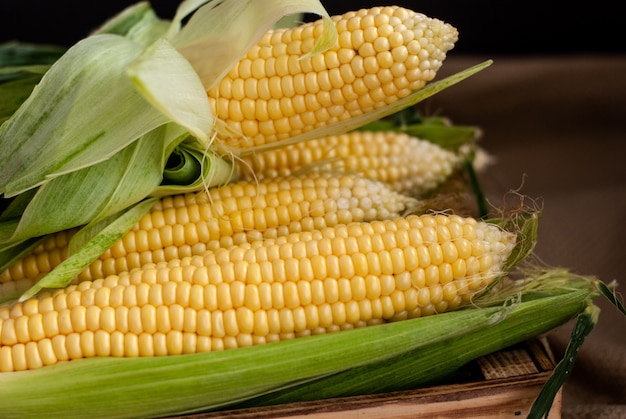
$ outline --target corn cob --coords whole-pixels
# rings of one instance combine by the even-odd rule
[[[43,242],[34,249],[29,254],[0,273],[0,298],[18,294],[18,295],[30,288],[43,272],[48,272],[68,257],[68,247],[71,237],[76,233],[77,229],[68,229],[48,236]]]
[[[515,235],[492,225],[466,217],[439,215],[406,216],[392,220],[355,223],[258,241],[159,264],[41,294],[22,303],[0,308],[0,372],[33,369],[67,360],[98,356],[151,356],[221,350],[423,316],[454,309],[469,301],[501,274],[503,264],[515,245]]]
[[[460,156],[433,143],[410,136],[404,133],[392,132],[355,131],[342,135],[325,137],[266,151],[242,158],[241,163],[237,165],[238,176],[242,179],[255,177],[259,179],[290,175],[295,172],[314,170],[331,170],[362,174],[368,178],[387,183],[394,190],[412,196],[421,196],[431,191],[448,177],[460,161]]]
[[[365,9],[332,17],[338,32],[338,42],[324,53],[309,55],[324,26],[321,21],[305,24],[295,28],[270,31],[231,70],[219,83],[208,91],[209,99],[215,115],[233,131],[232,138],[222,137],[222,144],[237,148],[266,144],[290,137],[365,113],[407,96],[433,79],[450,49],[454,46],[458,36],[456,29],[448,24],[401,7],[391,6]]]
[[[90,280],[140,267],[146,263],[155,263],[203,253],[204,251],[264,238],[271,238],[299,231],[306,231],[356,221],[368,221],[396,217],[409,210],[414,200],[388,189],[384,184],[353,175],[308,174],[301,176],[242,181],[200,192],[166,197],[160,200],[128,233],[78,276],[79,281]],[[0,289],[0,296],[15,290],[18,280],[22,290],[67,258],[69,240],[75,230],[57,233],[27,256],[0,274],[0,287],[8,283],[6,292]]]

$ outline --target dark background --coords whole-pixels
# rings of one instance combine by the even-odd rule
[[[626,36],[623,31],[623,16],[617,9],[619,2],[597,1],[585,3],[583,9],[569,2],[526,1],[522,2],[433,0],[394,2],[452,24],[459,30],[460,38],[439,72],[439,78],[489,59],[495,61],[489,68],[419,105],[424,113],[448,116],[454,123],[479,126],[484,133],[478,144],[496,159],[480,177],[487,196],[494,206],[499,206],[504,195],[513,189],[527,197],[527,205],[534,200],[542,210],[536,254],[546,265],[567,267],[579,274],[594,275],[608,283],[615,279],[622,285],[617,289],[624,295],[626,255],[626,72]],[[599,300],[602,311],[598,325],[581,350],[573,373],[564,390],[563,419],[580,419],[606,417],[626,418],[626,320],[603,300]],[[3,0],[0,4],[0,43],[10,40],[66,45],[75,43],[108,18],[134,2],[118,1],[89,2],[73,0],[41,1]],[[394,4],[386,1],[322,1],[330,14],[337,14],[363,7]],[[559,357],[568,341],[572,322],[549,334],[551,347]],[[171,17],[178,1],[154,0],[153,6],[161,17]]]
[[[623,16],[618,10],[619,2],[599,1],[584,3],[584,9],[571,2],[555,2],[532,0],[521,2],[489,1],[452,1],[448,0],[426,1],[363,1],[321,1],[330,13],[337,14],[350,10],[378,5],[398,4],[446,21],[457,27],[462,35],[456,47],[456,51],[472,53],[507,54],[529,53],[558,54],[577,52],[626,52],[623,30]],[[43,42],[70,45],[86,35],[101,22],[134,2],[130,0],[87,2],[83,0],[3,0],[0,6],[0,42],[15,39],[27,42]],[[170,0],[152,0],[152,5],[161,17],[171,17],[179,2]]]

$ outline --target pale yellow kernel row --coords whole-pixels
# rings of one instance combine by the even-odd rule
[[[254,154],[244,158],[237,164],[238,176],[242,179],[259,179],[286,176],[299,171],[331,171],[353,173],[362,173],[365,177],[385,182],[393,189],[411,196],[421,196],[431,191],[447,179],[460,162],[460,156],[456,153],[442,148],[428,141],[415,138],[403,133],[391,132],[354,131],[343,135],[324,137]]]

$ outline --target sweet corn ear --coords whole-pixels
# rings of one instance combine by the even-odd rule
[[[429,315],[455,309],[465,304],[502,274],[503,264],[515,246],[515,236],[489,224],[458,216],[424,215],[381,221],[355,223],[258,241],[159,264],[41,294],[22,303],[0,308],[0,372],[33,369],[63,361],[96,356],[121,357],[167,355],[221,350]]]
[[[292,29],[279,29],[268,32],[260,42],[247,53],[217,85],[208,91],[209,99],[215,115],[233,131],[232,138],[222,135],[221,142],[229,147],[240,148],[267,144],[363,114],[407,96],[433,79],[449,51],[457,40],[458,34],[455,28],[441,21],[401,7],[389,6],[361,10],[333,17],[338,33],[338,42],[324,53],[308,56],[322,30],[322,21],[308,23]]]

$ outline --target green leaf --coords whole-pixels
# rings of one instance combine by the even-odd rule
[[[537,243],[537,238],[539,219],[541,214],[537,211],[532,211],[523,211],[498,219],[490,219],[485,221],[495,223],[507,231],[513,232],[517,234],[517,239],[515,247],[509,256],[503,267],[503,272],[509,272],[515,266],[524,260],[531,254]]]
[[[603,283],[599,283],[599,290],[602,295],[609,300],[610,303],[614,305],[619,312],[626,316],[626,309],[622,301],[618,297],[614,289],[618,284],[614,283],[607,285]]]
[[[164,181],[152,192],[152,196],[161,196],[191,192],[213,186],[222,185],[232,180],[235,175],[234,168],[231,162],[206,149],[203,145],[193,139],[189,138],[180,144],[170,155],[168,162],[175,165],[164,168]]]
[[[39,45],[14,42],[0,44],[0,124],[9,118],[29,96],[35,86],[50,67],[64,52],[65,48],[48,45]]]
[[[550,377],[542,389],[536,400],[534,401],[528,416],[528,419],[548,418],[554,399],[559,390],[572,372],[577,355],[585,339],[596,325],[599,313],[599,308],[593,304],[589,303],[583,313],[579,315],[571,334],[570,341],[566,349],[563,359],[557,364]]]
[[[159,38],[165,35],[169,27],[169,22],[158,17],[148,2],[143,1],[128,7],[121,12],[109,19],[93,32],[93,34],[115,34],[123,36],[146,47],[153,43]]]
[[[36,193],[36,189],[32,189],[13,198],[9,199],[3,200],[6,204],[1,216],[0,217],[0,226],[6,221],[12,222],[19,218],[23,213]],[[4,234],[0,233],[0,237],[4,237]]]
[[[325,18],[324,33],[316,42],[311,54],[325,50],[334,44],[337,38],[336,30],[327,12],[318,0],[295,0],[291,1],[271,0],[261,2],[249,0],[228,0],[216,1],[188,0],[181,4],[174,18],[167,38],[176,48],[193,66],[205,88],[209,89],[222,78],[239,59],[270,29],[285,16],[307,12],[316,14]],[[197,8],[186,24],[181,30],[181,21]]]
[[[64,47],[52,45],[33,44],[18,42],[9,42],[0,45],[0,68],[23,67],[38,65],[50,65],[60,58],[66,50]]]
[[[481,131],[478,127],[454,125],[445,118],[435,117],[422,117],[412,108],[405,108],[387,118],[371,122],[357,129],[364,131],[387,131],[401,132],[417,138],[430,141],[444,148],[457,149],[463,145],[475,141],[480,135]]]
[[[160,39],[151,46],[135,61],[130,65],[126,71],[133,84],[145,99],[169,119],[184,127],[203,144],[209,145],[210,135],[214,122],[208,98],[200,80],[190,63],[165,39]]]
[[[38,87],[5,125],[0,135],[0,192],[10,197],[40,185],[57,176],[84,168],[106,160],[151,130],[167,122],[167,118],[151,106],[147,105],[144,98],[134,88],[124,73],[127,66],[141,55],[142,48],[137,44],[121,36],[102,34],[87,38],[74,46],[52,66],[42,79]]]
[[[109,159],[95,165],[53,179],[40,187],[24,211],[14,232],[9,236],[0,237],[0,242],[19,241],[34,237],[88,224],[116,213],[148,196],[161,182],[164,163],[163,150],[166,142],[171,141],[168,134],[178,137],[185,131],[170,131],[164,126],[159,130],[154,130]]]
[[[201,177],[201,172],[202,170],[201,163],[191,150],[187,150],[181,143],[181,147],[178,147],[170,157],[164,171],[164,179],[161,185],[186,185],[194,182]]]
[[[37,83],[41,80],[41,75],[28,75],[0,84],[0,97],[2,100],[0,103],[0,123],[1,123],[10,118],[14,113],[28,97]]]

